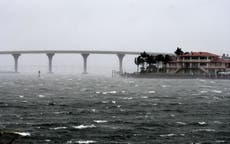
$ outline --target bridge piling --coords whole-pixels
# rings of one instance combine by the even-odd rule
[[[52,73],[52,61],[54,54],[55,53],[47,53],[48,58],[49,62],[49,73]]]
[[[123,64],[123,59],[125,55],[125,54],[118,53],[117,55],[119,60],[119,72],[122,73],[123,73],[123,65],[122,62]]]
[[[18,71],[18,59],[20,55],[21,54],[12,54],[12,55],[14,58],[15,65],[14,66],[14,70],[16,74]]]
[[[83,53],[81,54],[83,58],[83,70],[84,68],[83,74],[87,74],[87,59],[89,55],[89,53]]]
[[[142,52],[128,51],[109,51],[91,50],[21,50],[17,51],[0,51],[0,55],[8,54],[13,56],[14,57],[15,65],[15,72],[18,72],[18,59],[21,54],[45,54],[48,56],[49,62],[49,73],[52,73],[52,59],[55,54],[81,54],[83,58],[84,63],[83,64],[83,69],[84,67],[83,73],[87,73],[87,58],[89,55],[90,54],[103,54],[107,55],[108,54],[117,55],[119,60],[119,72],[122,73],[123,71],[123,67],[122,65],[124,56],[127,55],[138,55]],[[150,54],[155,56],[160,54],[165,55],[167,54],[168,55],[174,56],[174,54],[170,53],[163,53],[147,52]]]

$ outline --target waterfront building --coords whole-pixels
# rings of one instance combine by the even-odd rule
[[[192,52],[188,53],[188,52],[181,55],[176,56],[174,60],[169,63],[167,67],[167,72],[170,73],[179,74],[198,75],[218,75],[219,73],[228,72],[230,71],[230,59],[228,59],[225,57],[221,57],[215,54],[207,52]]]

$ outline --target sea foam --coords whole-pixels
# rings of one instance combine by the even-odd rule
[[[96,126],[92,124],[93,125],[86,125],[72,126],[72,127],[76,129],[82,129],[91,128],[95,128]]]
[[[103,120],[94,120],[95,123],[105,123],[109,121]]]
[[[27,132],[13,132],[16,134],[23,136],[31,136],[31,134]]]

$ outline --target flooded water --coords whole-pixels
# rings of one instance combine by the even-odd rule
[[[10,74],[12,75],[2,74],[0,77],[0,131],[13,131],[23,136],[14,143],[25,144],[58,144],[91,143],[105,144],[112,143],[136,144],[163,143],[230,143],[230,80],[174,79],[127,79],[104,77],[83,76],[65,75],[45,75],[40,78],[34,75]]]

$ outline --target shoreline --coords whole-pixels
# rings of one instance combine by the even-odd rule
[[[122,73],[124,74],[119,74],[119,76],[129,78],[153,78],[158,79],[156,78],[162,79],[160,78],[173,79],[217,79],[226,80],[230,80],[230,75],[215,75],[217,76],[213,75],[185,75],[173,74],[157,73]]]

